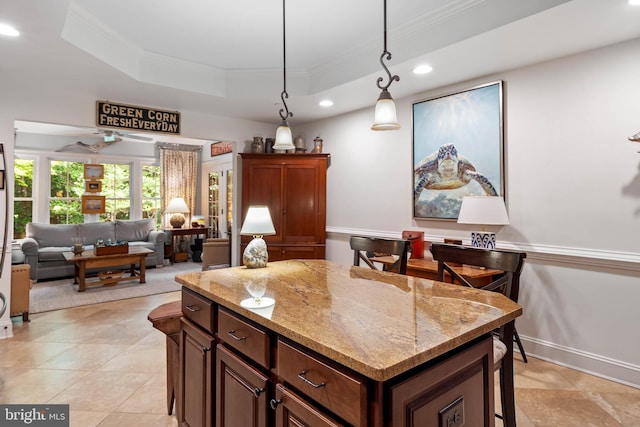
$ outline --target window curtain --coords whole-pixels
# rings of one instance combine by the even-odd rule
[[[188,227],[191,223],[191,216],[196,212],[196,203],[198,176],[201,147],[178,144],[168,144],[158,143],[161,171],[161,192],[162,222],[163,228],[172,228],[168,222],[168,217],[164,212],[166,207],[173,198],[180,197],[184,199],[191,212],[185,215],[185,225]]]

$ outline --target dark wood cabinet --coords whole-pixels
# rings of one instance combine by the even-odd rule
[[[324,259],[326,238],[326,175],[329,154],[268,154],[240,153],[242,161],[242,223],[250,205],[267,205],[277,234],[263,237],[268,246],[270,261],[290,259]],[[251,236],[242,236],[241,247],[242,252],[251,239]]]
[[[223,345],[219,345],[217,351],[216,374],[216,426],[221,427],[266,427],[269,415],[268,408],[269,378],[235,355]]]
[[[180,426],[187,427],[213,427],[212,410],[214,406],[213,387],[214,338],[203,331],[189,321],[182,319],[181,328],[181,366],[180,378],[181,382],[180,391],[180,404],[178,410],[178,414]]]
[[[303,426],[326,427],[341,427],[345,425],[333,419],[325,413],[294,393],[293,391],[289,390],[282,384],[276,384],[275,398],[272,401],[271,405],[275,408],[275,426],[280,427]]]

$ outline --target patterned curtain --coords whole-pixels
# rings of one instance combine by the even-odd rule
[[[197,189],[201,147],[187,145],[158,143],[160,154],[161,176],[162,183],[161,188],[161,205],[163,213],[166,207],[173,198],[180,197],[184,199],[190,210],[190,214],[185,214],[186,219],[185,224],[190,227],[191,221],[191,215],[195,214],[196,206],[196,195]],[[171,228],[168,222],[168,216],[163,214],[162,219],[163,228]]]

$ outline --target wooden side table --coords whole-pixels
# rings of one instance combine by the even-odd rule
[[[171,234],[171,246],[172,252],[171,259],[172,263],[183,261],[187,261],[188,257],[188,252],[186,251],[175,250],[176,237],[193,236],[201,235],[208,236],[210,228],[206,227],[198,227],[196,228],[174,228],[164,229],[163,232]]]
[[[492,282],[495,275],[503,273],[499,270],[487,269],[482,269],[465,265],[453,268],[473,285],[476,287],[481,287]],[[432,259],[428,258],[423,259],[409,259],[407,263],[407,275],[417,277],[433,280],[437,279],[438,263]],[[371,258],[372,261],[382,263],[384,266],[393,264],[394,260],[390,255],[385,257],[379,257]],[[445,277],[451,283],[451,276],[445,272]]]

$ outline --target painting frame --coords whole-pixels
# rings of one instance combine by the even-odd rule
[[[499,80],[412,103],[412,119],[413,219],[418,220],[432,220],[457,221],[463,196],[480,195],[505,196],[503,114],[503,81]]]
[[[221,141],[217,142],[215,142],[211,143],[210,152],[210,156],[213,157],[225,154],[230,153],[233,151],[233,146],[231,142]]]
[[[85,181],[85,192],[90,193],[100,193],[102,190],[102,181]]]
[[[101,214],[105,213],[106,207],[106,196],[83,195],[81,202],[81,210],[82,214]]]
[[[84,164],[84,180],[94,180],[103,179],[104,175],[104,166],[101,164]]]

